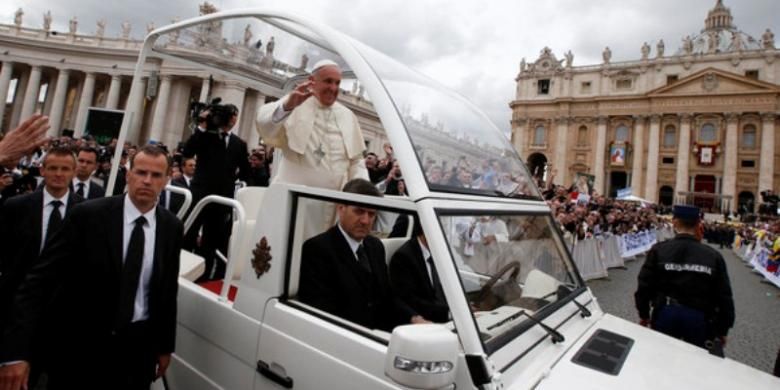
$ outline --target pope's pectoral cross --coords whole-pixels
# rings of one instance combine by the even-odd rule
[[[320,143],[317,149],[313,152],[319,166],[321,163],[323,159],[326,155],[325,150],[324,152],[323,147],[322,143]]]

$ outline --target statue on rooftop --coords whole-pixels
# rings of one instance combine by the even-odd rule
[[[308,64],[309,58],[306,53],[303,53],[301,57],[301,62],[299,68],[300,69],[304,70]]]
[[[107,23],[105,19],[101,19],[97,21],[96,26],[96,36],[100,38],[103,38],[105,33],[106,23]]]
[[[662,58],[664,54],[665,48],[665,44],[663,40],[664,39],[660,39],[657,45],[657,55],[656,53],[657,58]]]
[[[687,35],[683,40],[683,50],[686,55],[688,55],[692,54],[694,47],[693,41],[689,34],[688,37]]]
[[[21,27],[22,23],[23,14],[24,14],[23,10],[21,7],[17,9],[14,15],[14,23],[17,27]]]
[[[51,28],[52,18],[51,12],[49,9],[43,16],[43,30],[48,32]]]
[[[574,56],[570,49],[569,51],[564,54],[566,66],[566,68],[571,68],[573,63],[573,60]]]
[[[266,56],[271,57],[273,56],[273,52],[275,47],[275,38],[272,36],[271,36],[269,41],[266,45]]]
[[[75,35],[77,31],[78,25],[78,23],[77,16],[73,16],[69,21],[69,30],[70,34]]]
[[[147,34],[149,34],[156,29],[156,27],[154,21],[150,21],[152,22],[147,23],[146,30],[147,30]]]
[[[610,63],[612,53],[609,47],[605,47],[605,48],[602,54],[603,60],[604,63],[606,64]]]
[[[253,35],[251,31],[251,27],[250,24],[247,24],[244,31],[243,42],[244,46],[250,46],[250,43],[252,39]]]
[[[649,44],[646,42],[644,42],[641,48],[641,59],[644,60],[648,59],[649,54],[651,49]]]
[[[122,37],[124,39],[129,39],[130,35],[131,28],[131,24],[127,21],[123,21],[121,25]]]
[[[764,32],[762,36],[762,40],[763,48],[766,49],[775,49],[774,35],[768,27],[765,32]]]
[[[521,59],[520,66],[520,72],[524,72],[526,69],[526,61],[524,57]]]

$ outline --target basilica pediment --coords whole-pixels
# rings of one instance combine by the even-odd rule
[[[713,68],[708,68],[695,73],[672,84],[664,86],[649,92],[648,97],[681,96],[748,93],[780,93],[780,88],[772,84],[761,81],[748,78],[742,75],[729,72]]]

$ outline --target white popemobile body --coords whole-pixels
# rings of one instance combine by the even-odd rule
[[[212,199],[234,207],[236,218],[228,257],[228,271],[219,295],[192,282],[202,270],[199,257],[183,251],[179,295],[176,351],[165,381],[170,389],[439,389],[531,389],[778,389],[780,380],[729,359],[716,358],[705,351],[602,312],[596,300],[579,275],[561,239],[548,208],[508,140],[471,103],[399,63],[330,28],[288,14],[263,10],[239,10],[207,15],[156,30],[146,38],[135,73],[136,79],[160,66],[155,57],[199,67],[213,75],[239,81],[259,90],[267,87],[248,69],[220,67],[220,58],[165,38],[209,33],[234,23],[242,29],[247,20],[275,27],[278,37],[305,42],[312,61],[326,57],[338,61],[347,75],[354,75],[365,89],[401,165],[410,196],[375,198],[304,186],[274,184],[267,188],[239,189],[236,200]],[[301,245],[306,238],[307,213],[329,207],[336,203],[356,204],[378,209],[385,220],[405,222],[413,213],[419,215],[451,313],[451,321],[444,324],[398,326],[392,334],[363,327],[297,301]],[[262,236],[268,240],[273,258],[269,272],[259,276],[252,264],[252,250]],[[387,238],[388,227],[376,227],[389,257],[408,237]],[[122,145],[139,107],[128,107],[118,144]],[[289,80],[301,79],[293,74],[279,74]],[[132,96],[140,92],[134,82]]]

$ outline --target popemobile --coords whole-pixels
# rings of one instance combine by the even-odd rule
[[[508,138],[468,100],[383,54],[327,26],[286,13],[262,9],[217,12],[160,28],[147,35],[133,77],[149,76],[163,60],[262,90],[261,67],[272,68],[285,82],[279,97],[308,76],[305,67],[278,69],[261,57],[254,66],[227,67],[221,34],[240,34],[246,25],[275,36],[277,47],[285,46],[297,58],[303,53],[314,63],[327,58],[339,64],[343,71],[342,89],[358,82],[376,113],[401,168],[409,193],[408,197],[372,197],[307,186],[274,183],[269,188],[248,187],[237,190],[236,200],[210,196],[195,206],[184,227],[188,228],[206,203],[219,203],[233,207],[235,219],[227,259],[227,275],[217,288],[193,283],[203,270],[202,258],[182,251],[176,351],[164,382],[168,389],[618,389],[779,389],[780,379],[603,312],[577,270],[547,206]],[[383,242],[387,259],[411,236],[411,228],[390,239],[391,228],[410,224],[415,214],[421,222],[449,310],[448,323],[397,326],[391,333],[365,327],[303,303],[298,299],[302,243],[325,229],[315,224],[337,204],[357,205],[379,211],[373,234]],[[252,251],[263,237],[270,246],[271,269],[255,259]],[[128,106],[118,144],[122,146],[141,107]],[[119,160],[115,159],[109,188],[113,188]],[[481,176],[465,174],[466,179],[449,176],[477,171],[485,173]],[[479,240],[492,227],[494,240]],[[131,96],[143,93],[134,81]]]

